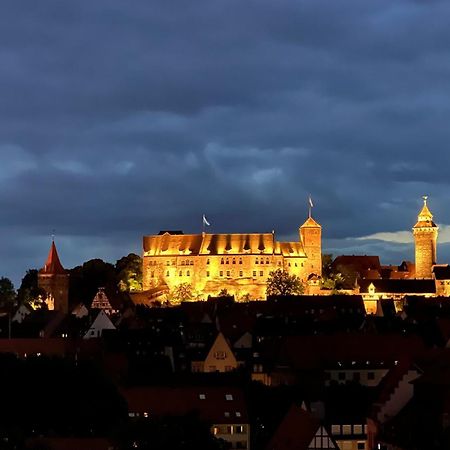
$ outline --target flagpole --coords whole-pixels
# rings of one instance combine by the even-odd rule
[[[312,212],[312,204],[311,195],[309,195],[308,203],[309,209],[309,218],[311,218]]]

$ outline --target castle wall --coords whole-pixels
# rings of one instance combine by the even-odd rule
[[[67,314],[69,307],[68,303],[69,283],[69,279],[68,275],[58,274],[38,274],[38,286],[46,291],[46,293],[53,297],[54,305],[54,310],[63,312]]]

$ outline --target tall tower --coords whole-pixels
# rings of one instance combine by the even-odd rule
[[[432,278],[432,267],[436,262],[436,245],[438,233],[438,226],[433,221],[433,216],[427,205],[427,196],[423,196],[424,204],[418,216],[418,220],[412,229],[415,243],[415,254],[416,278]]]
[[[38,286],[46,291],[47,294],[52,297],[54,304],[54,309],[68,314],[69,275],[63,267],[60,261],[54,241],[52,241],[51,247],[45,264],[43,268],[39,270],[38,277]]]
[[[300,240],[303,244],[303,247],[307,257],[306,268],[308,273],[312,273],[321,276],[322,272],[322,261],[321,238],[321,225],[319,224],[312,218],[310,209],[309,217],[299,229]]]

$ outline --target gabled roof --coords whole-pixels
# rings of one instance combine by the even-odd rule
[[[266,447],[266,450],[302,450],[327,448],[330,449],[338,449],[337,445],[329,435],[323,426],[321,426],[319,420],[315,419],[307,410],[293,404]],[[314,441],[316,435],[320,436],[317,446]]]
[[[53,240],[51,246],[45,265],[39,272],[40,274],[57,275],[66,275],[67,273],[63,267],[60,261],[56,247],[56,246]]]
[[[434,265],[432,268],[432,273],[433,273],[436,280],[450,280],[450,265],[446,264],[444,265]]]

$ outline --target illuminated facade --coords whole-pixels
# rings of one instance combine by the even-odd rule
[[[44,267],[39,270],[38,277],[38,286],[46,291],[48,295],[46,302],[50,309],[52,309],[68,314],[69,274],[63,267],[60,261],[56,247],[53,241]]]
[[[193,290],[203,298],[208,295],[217,296],[223,288],[238,299],[265,299],[266,285],[270,272],[280,269],[299,277],[305,284],[311,274],[321,275],[322,262],[321,251],[321,226],[310,216],[299,229],[299,240],[294,242],[278,242],[273,233],[231,234],[184,234],[180,232],[162,232],[157,235],[145,236],[143,240],[143,289],[148,290],[165,284],[172,290],[184,282],[192,285]]]
[[[438,233],[438,226],[433,221],[433,216],[427,205],[427,197],[423,196],[424,204],[418,216],[418,220],[413,228],[413,232],[415,244],[415,278],[432,278],[432,266],[436,264],[436,245]]]

